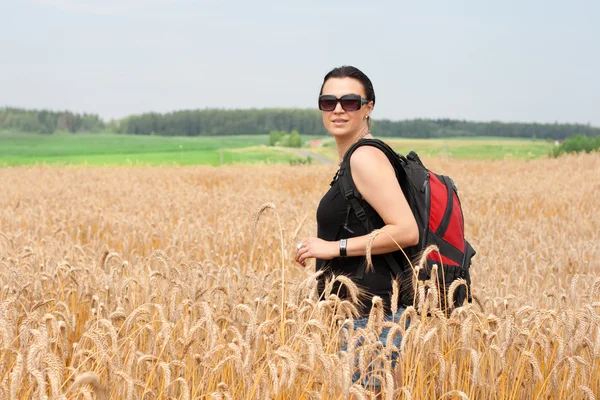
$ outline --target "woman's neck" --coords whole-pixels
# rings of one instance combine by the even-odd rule
[[[364,138],[370,138],[372,137],[368,128],[364,130],[358,131],[357,133],[351,136],[347,137],[335,138],[338,152],[339,159],[339,163],[341,163],[345,154],[352,145],[360,140]]]

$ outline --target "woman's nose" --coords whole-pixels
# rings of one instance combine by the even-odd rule
[[[337,101],[335,109],[332,111],[335,113],[340,113],[344,112],[340,101]]]

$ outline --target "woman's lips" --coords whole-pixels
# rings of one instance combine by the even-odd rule
[[[348,121],[341,119],[336,119],[332,121],[335,125],[343,125]]]

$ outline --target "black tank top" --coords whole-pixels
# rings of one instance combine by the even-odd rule
[[[356,279],[356,273],[359,267],[366,264],[366,256],[339,258],[335,258],[331,260],[316,259],[316,271],[323,270],[324,274],[320,276],[319,291],[323,292],[325,280],[332,274],[349,276],[366,294],[361,300],[364,304],[359,309],[361,315],[367,316],[371,308],[373,296],[378,296],[382,298],[387,313],[389,313],[393,274],[382,255],[373,255],[372,260],[375,271],[366,271],[363,279]],[[364,235],[368,233],[352,209],[348,214],[348,204],[341,191],[336,174],[329,189],[320,201],[316,214],[318,232],[316,236],[327,241],[336,241]],[[363,199],[362,205],[368,217],[376,229],[384,226],[385,224],[377,212]],[[391,253],[401,266],[407,264],[399,252]],[[342,298],[346,297],[346,291],[338,286],[333,293],[339,293]]]

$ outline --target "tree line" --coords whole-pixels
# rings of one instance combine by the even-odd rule
[[[317,135],[326,134],[322,122],[321,114],[318,110],[300,109],[255,109],[239,110],[207,109],[178,111],[164,114],[150,113],[129,116],[120,120],[105,122],[96,114],[78,114],[67,111],[29,110],[14,108],[0,108],[0,130],[11,130],[27,132],[52,133],[56,131],[83,132],[109,131],[127,134],[181,136],[192,136],[243,135],[266,134],[273,131],[296,132],[305,135]],[[372,131],[375,135],[385,137],[427,138],[484,136],[524,138],[537,138],[561,140],[576,134],[591,136],[600,136],[600,129],[589,124],[486,122],[446,119],[416,119],[395,121],[382,119],[373,121]]]
[[[46,134],[51,134],[57,131],[76,132],[87,132],[100,131],[105,129],[105,123],[98,115],[90,114],[79,114],[68,111],[28,110],[16,108],[0,108],[0,129],[9,130],[14,130],[24,132],[32,132]]]

